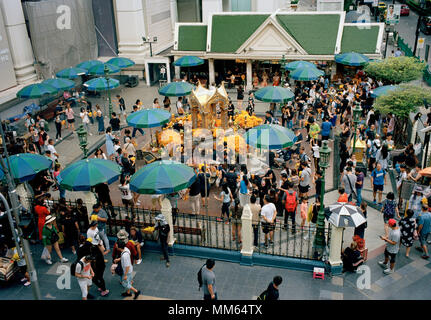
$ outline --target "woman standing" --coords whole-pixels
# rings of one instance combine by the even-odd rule
[[[238,109],[240,112],[242,108],[242,104],[244,97],[244,90],[242,86],[243,85],[240,85],[237,90]]]
[[[75,119],[74,118],[74,112],[70,105],[71,104],[67,104],[67,108],[66,108],[65,112],[67,119],[68,125],[67,129],[68,129],[72,130],[72,134],[75,129],[74,126]]]
[[[227,218],[226,222],[230,221],[229,220],[229,210],[233,197],[231,192],[227,185],[228,184],[223,184],[222,187],[222,191],[220,194],[220,198],[214,195],[214,198],[219,201],[222,201],[221,215],[221,219],[217,217],[217,221],[222,221],[224,214],[226,214]]]
[[[107,160],[107,158],[105,154],[101,148],[100,148],[96,150],[94,158],[102,159]]]
[[[56,143],[58,140],[62,140],[61,133],[62,126],[62,122],[61,118],[60,113],[56,112],[55,117],[55,121],[54,119],[56,130]]]
[[[155,98],[153,101],[153,107],[152,105],[153,109],[156,108],[160,108],[160,104],[159,103],[158,98]]]
[[[243,174],[242,176],[242,180],[240,182],[239,198],[241,207],[243,207],[247,204],[249,203],[249,198],[250,194],[249,189],[251,186],[249,181],[247,177],[247,174]]]
[[[34,210],[38,218],[38,226],[39,240],[42,240],[42,235],[44,224],[45,226],[46,217],[50,215],[50,211],[48,209],[44,204],[43,200],[41,199],[37,199],[36,202],[36,206],[35,204]]]
[[[49,214],[46,218],[45,226],[43,228],[43,233],[42,231],[43,237],[43,243],[44,247],[48,250],[49,254],[49,258],[45,260],[47,264],[52,264],[51,258],[52,248],[53,246],[61,262],[68,262],[68,259],[64,258],[59,247],[59,242],[58,244],[59,237],[58,232],[53,223],[54,222],[56,218],[50,215]]]
[[[399,225],[400,225],[401,239],[401,244],[405,246],[406,248],[406,257],[409,257],[410,250],[414,242],[414,232],[416,228],[416,219],[413,218],[414,212],[413,210],[409,209],[408,209],[406,213],[407,216],[400,220]]]
[[[164,101],[163,99],[163,103],[164,109],[170,113],[171,111],[171,102],[169,97],[165,96]]]
[[[385,143],[377,152],[376,157],[376,161],[381,164],[382,169],[386,172],[388,171],[388,166],[389,154],[388,147]]]
[[[104,125],[104,121],[102,112],[100,107],[97,103],[96,108],[96,119],[98,123],[98,135],[103,134],[103,133],[105,130]]]
[[[106,148],[108,156],[108,157],[111,161],[114,155],[115,155],[114,142],[115,137],[112,133],[112,128],[110,127],[109,126],[106,130],[106,135],[105,133],[106,141]]]
[[[90,127],[89,125],[90,121],[87,110],[83,107],[81,109],[80,116],[82,120],[82,124],[83,124],[85,129],[91,137],[93,135],[90,132]]]

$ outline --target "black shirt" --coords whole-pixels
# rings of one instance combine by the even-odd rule
[[[200,194],[200,180],[197,178],[195,181],[190,187],[189,195],[191,196],[195,196],[199,194]]]
[[[110,119],[110,122],[109,122],[111,126],[113,131],[119,131],[120,129],[120,119],[118,118],[114,118]]]
[[[120,109],[124,110],[125,108],[125,102],[123,98],[122,97],[119,99],[119,103]]]
[[[267,289],[267,293],[266,300],[272,301],[280,299],[279,298],[279,290],[274,287],[273,282],[271,282],[268,287]]]

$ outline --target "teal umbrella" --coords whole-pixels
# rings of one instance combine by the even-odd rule
[[[320,70],[315,67],[311,67],[310,66],[306,67],[303,67],[295,69],[289,76],[291,78],[295,80],[302,81],[310,81],[315,80],[324,75],[324,72]]]
[[[128,116],[126,120],[129,125],[135,128],[151,128],[160,126],[165,124],[169,122],[171,118],[171,114],[167,111],[157,108],[152,109],[145,109],[140,111],[134,112]]]
[[[58,78],[51,78],[53,79],[48,79],[43,81],[42,83],[45,84],[49,85],[56,88],[56,89],[60,91],[64,90],[68,90],[74,88],[75,86],[75,82],[71,80]]]
[[[280,103],[286,102],[293,99],[294,95],[289,89],[277,86],[267,86],[256,91],[254,94],[256,98],[257,99],[261,101],[267,102]]]
[[[399,86],[393,85],[385,85],[387,86],[382,86],[372,90],[371,93],[371,97],[376,98],[387,94],[390,93],[390,92],[400,88]]]
[[[295,69],[305,67],[315,67],[317,66],[313,63],[306,61],[294,61],[289,63],[285,66],[286,71],[287,70],[294,71]]]
[[[93,159],[86,159],[78,161],[68,166],[63,170],[61,171],[59,176],[60,186],[71,191],[90,191],[92,187],[102,183],[106,183],[110,184],[116,181],[121,174],[121,166],[114,162],[109,160],[91,158]]]
[[[88,73],[91,75],[99,75],[112,74],[120,72],[121,70],[120,68],[114,65],[108,64],[110,63],[106,63],[101,65],[96,65],[92,67],[88,70]],[[106,69],[106,74],[105,72]]]
[[[23,182],[31,180],[35,177],[37,173],[52,168],[53,161],[49,158],[41,155],[28,153],[20,153],[9,157],[10,168],[9,169],[14,179],[20,181],[18,182]],[[6,160],[6,165],[9,166],[8,162]],[[4,175],[3,170],[1,170],[3,175]]]
[[[73,67],[71,67],[62,70],[56,73],[56,76],[60,78],[73,79],[74,79],[82,75],[86,75],[87,74],[87,70],[85,69]]]
[[[130,184],[130,189],[135,192],[142,194],[165,194],[174,193],[189,187],[193,184],[197,177],[193,169],[179,162],[168,160],[163,160],[154,162],[145,166],[139,170],[131,177]]]
[[[185,96],[190,94],[194,86],[186,82],[172,82],[158,90],[159,94],[163,96]]]
[[[109,90],[118,87],[120,84],[118,80],[110,78],[104,78],[98,77],[100,78],[95,78],[88,81],[83,84],[88,90],[93,91],[100,91]]]
[[[17,96],[20,98],[39,98],[45,95],[46,94],[53,94],[58,92],[59,90],[56,88],[48,84],[42,83],[38,83],[36,84],[32,84],[25,87],[17,92]]]
[[[187,67],[201,65],[204,63],[204,60],[195,56],[184,56],[174,61],[174,65],[176,66],[183,67]]]
[[[132,66],[135,65],[135,62],[130,59],[122,57],[116,57],[107,61],[107,63],[118,67],[121,69],[127,68]]]
[[[89,60],[80,63],[75,66],[78,68],[80,68],[88,70],[92,67],[94,66],[101,65],[104,63],[98,60]]]
[[[244,134],[244,138],[247,144],[251,146],[256,148],[267,149],[280,149],[293,146],[292,145],[296,142],[297,138],[293,131],[282,126],[273,124],[264,124],[250,129]]]
[[[353,52],[348,52],[350,53],[344,53],[335,55],[335,61],[338,63],[351,66],[362,66],[368,63],[369,62],[369,58],[362,54]]]

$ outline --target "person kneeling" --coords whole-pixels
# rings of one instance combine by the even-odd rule
[[[361,265],[364,261],[359,250],[358,251],[358,246],[356,242],[352,242],[350,246],[345,249],[342,253],[343,268],[343,272],[347,271],[354,272],[356,271],[357,267]]]

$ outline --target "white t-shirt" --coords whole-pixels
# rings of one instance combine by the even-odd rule
[[[58,157],[54,154],[57,153],[55,148],[54,145],[50,145],[50,143],[47,147],[47,148],[51,153],[51,159],[55,161],[57,158]]]
[[[131,258],[130,251],[126,246],[121,254],[121,264],[123,269],[123,273],[126,274],[126,268],[130,266],[128,274],[133,272],[133,267],[131,263]]]
[[[83,123],[89,123],[90,121],[88,117],[88,113],[86,112],[81,112],[80,115],[81,118]]]
[[[90,227],[87,231],[87,238],[91,238],[92,240],[92,244],[94,245],[98,245],[102,243],[102,241],[100,237],[98,228],[96,227],[93,231]]]
[[[265,205],[264,205],[261,210],[261,216],[265,216],[269,221],[273,221],[272,220],[276,214],[276,208],[274,204],[273,203],[269,203]]]
[[[133,198],[132,194],[130,190],[130,185],[128,184],[124,185],[119,185],[119,187],[121,194],[121,198],[125,200],[131,200]]]
[[[84,260],[84,258],[83,257],[80,261],[82,262],[83,266],[83,268],[82,268],[80,263],[77,263],[76,266],[75,272],[76,274],[80,274],[83,276],[90,276],[91,274],[91,264],[90,262],[86,263]],[[86,281],[89,279],[80,277],[79,276],[78,281]]]

